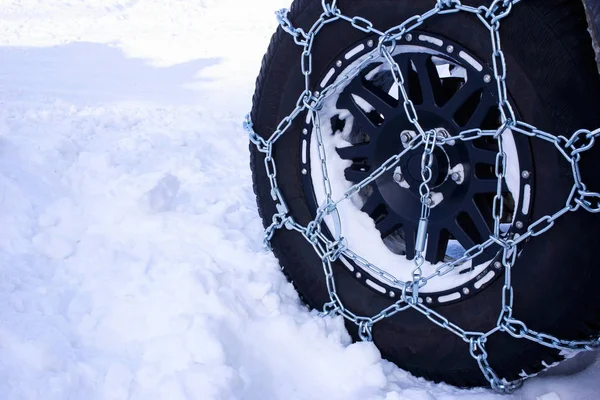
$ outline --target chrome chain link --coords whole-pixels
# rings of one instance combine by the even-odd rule
[[[600,213],[600,193],[589,190],[581,178],[579,163],[583,153],[592,148],[600,134],[600,130],[579,130],[570,137],[555,136],[517,119],[508,97],[506,82],[507,73],[506,60],[501,46],[500,23],[521,0],[494,0],[489,7],[483,5],[478,7],[463,5],[460,0],[436,0],[433,8],[421,15],[412,16],[399,25],[384,31],[378,30],[372,22],[359,16],[351,17],[343,14],[334,0],[321,0],[323,12],[308,31],[293,25],[285,8],[275,13],[281,29],[293,37],[294,43],[302,48],[300,67],[305,83],[304,91],[300,94],[294,110],[282,120],[270,136],[255,133],[249,114],[243,125],[251,142],[264,157],[264,166],[270,185],[270,193],[277,211],[272,215],[270,224],[265,230],[264,244],[268,247],[276,231],[284,228],[298,232],[310,243],[321,260],[330,300],[323,307],[322,315],[340,315],[357,325],[359,338],[366,341],[373,340],[372,327],[378,322],[408,309],[414,309],[434,323],[461,338],[469,347],[469,351],[493,389],[502,393],[512,393],[529,376],[510,382],[498,376],[488,361],[486,342],[491,335],[504,332],[515,338],[526,339],[557,350],[581,351],[600,348],[600,338],[585,340],[565,340],[530,329],[526,324],[513,316],[514,294],[512,283],[512,270],[515,264],[519,246],[531,238],[541,235],[553,227],[557,219],[580,208],[592,213]],[[424,130],[404,85],[405,81],[400,68],[392,56],[397,41],[432,17],[457,12],[474,14],[489,31],[492,45],[492,65],[497,87],[501,126],[496,130],[470,129],[451,137],[440,136],[435,130]],[[362,181],[348,188],[340,199],[334,199],[328,174],[319,113],[325,100],[341,87],[359,74],[364,67],[380,56],[386,61],[401,96],[406,116],[418,133],[401,152],[391,157]],[[441,263],[430,276],[422,276],[423,255],[431,209],[431,194],[430,189],[432,158],[435,147],[456,140],[468,141],[483,137],[496,138],[499,148],[495,163],[497,189],[492,206],[494,232],[487,240],[466,250],[463,256],[453,261]],[[355,195],[376,179],[397,165],[402,157],[420,146],[424,148],[421,164],[422,182],[419,187],[422,207],[417,234],[415,265],[410,282],[405,282],[372,264],[349,249],[342,234],[341,223],[337,208],[339,204]],[[511,237],[501,233],[500,224],[504,206],[501,192],[506,176],[506,156],[503,145],[503,136],[509,132],[543,140],[553,144],[571,166],[574,184],[564,207],[553,214],[546,215],[533,222],[522,235]],[[487,332],[466,331],[432,309],[424,305],[418,296],[419,290],[431,280],[444,276],[460,265],[482,254],[486,248],[494,244],[500,246],[504,273],[501,308],[496,326]],[[306,113],[311,121],[316,138],[324,191],[326,199],[318,208],[315,219],[305,226],[296,223],[289,211],[277,182],[277,169],[274,157],[274,145],[290,128],[295,120]],[[356,29],[379,37],[377,47],[359,63],[348,70],[320,92],[312,91],[312,49],[315,38],[324,26],[335,21],[345,21]],[[373,316],[359,316],[344,306],[337,292],[333,270],[333,263],[343,258],[354,263],[378,278],[401,289],[398,300]],[[335,229],[332,239],[321,231],[326,216],[332,218]]]

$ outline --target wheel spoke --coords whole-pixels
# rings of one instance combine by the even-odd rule
[[[448,100],[452,98],[464,84],[465,82],[464,78],[458,77],[447,77],[441,80],[442,90],[440,107],[446,104]]]
[[[478,163],[490,165],[495,165],[498,152],[493,150],[483,149],[477,148],[473,146],[471,150],[472,154],[471,156],[474,163]]]
[[[491,96],[486,96],[484,95],[471,116],[468,121],[464,128],[468,129],[475,128],[480,128],[488,115],[491,109],[498,106],[497,105],[494,100]]]
[[[368,178],[370,173],[368,169],[364,168],[365,172],[352,166],[345,169],[344,173],[346,180],[357,183],[362,181]]]
[[[468,232],[456,222],[451,225],[448,228],[453,237],[467,250],[471,248],[476,245],[475,241],[470,237]]]
[[[497,178],[493,177],[495,178],[485,179],[474,178],[471,184],[472,193],[477,194],[482,194],[497,193]],[[508,192],[508,188],[504,179],[502,183],[501,193],[505,193]]]
[[[491,233],[489,226],[486,221],[487,219],[474,202],[466,211],[460,214],[455,223],[448,227],[451,233],[454,237],[466,251],[477,245],[487,240]],[[497,250],[497,246],[490,246],[484,250],[484,253],[476,257],[473,261],[472,266],[478,265],[489,259],[491,255]]]
[[[414,85],[410,83],[412,83],[413,78],[411,75],[412,70],[412,66],[411,61],[407,54],[400,54],[394,58],[399,67],[401,72],[404,79],[404,87],[407,93],[409,98],[414,101],[413,97],[414,93]],[[404,100],[401,93],[399,89],[398,93],[399,101],[402,103]]]
[[[363,206],[362,205],[361,211],[367,213],[371,218],[375,219],[376,217],[375,213],[377,208],[385,204],[385,203],[380,193],[376,189],[367,199]]]
[[[357,144],[349,146],[346,147],[336,148],[337,153],[342,159],[351,160],[355,160],[364,159],[368,158],[369,154],[369,144]]]
[[[406,257],[409,259],[415,259],[416,235],[416,228],[411,225],[407,225],[403,227],[404,238],[406,249]]]
[[[345,91],[340,97],[337,104],[337,108],[347,109],[350,113],[354,119],[354,123],[359,125],[364,132],[368,134],[371,140],[379,133],[379,127],[370,119],[365,111],[360,107],[356,103],[352,98],[351,94]]]
[[[402,224],[400,220],[396,214],[392,212],[390,212],[377,222],[376,223],[376,228],[380,231],[382,239],[388,236],[400,227]]]
[[[414,54],[412,59],[418,74],[422,97],[424,104],[430,103],[433,104],[437,104],[436,93],[441,94],[443,89],[440,80],[437,70],[432,60],[431,55],[427,54]]]
[[[426,259],[432,263],[436,263],[443,260],[448,245],[449,237],[448,232],[444,229],[434,229],[429,231],[427,241]]]
[[[474,201],[463,213],[461,213],[454,224],[448,227],[451,233],[454,237],[461,245],[467,251],[476,245],[485,242],[489,238],[492,233],[490,226],[487,221],[492,221],[491,210],[481,210]],[[473,267],[486,262],[497,252],[499,248],[497,244],[493,244],[484,249],[483,253],[474,258],[472,262]]]
[[[443,111],[449,115],[454,116],[463,105],[468,102],[471,97],[481,90],[481,85],[469,80],[455,93],[443,107]]]
[[[374,109],[385,117],[394,108],[393,100],[394,104],[396,101],[383,90],[377,87],[365,80],[354,80],[347,88],[351,94],[358,96],[371,105]]]
[[[477,242],[484,242],[490,236],[491,232],[490,226],[489,226],[487,221],[492,221],[492,215],[485,215],[477,206],[473,200],[470,206],[466,211],[467,214],[470,218],[473,223],[478,235],[482,239]]]

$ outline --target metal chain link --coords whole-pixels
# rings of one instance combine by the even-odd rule
[[[308,31],[294,26],[285,9],[278,11],[276,15],[281,29],[293,37],[294,43],[302,48],[300,67],[305,83],[304,91],[300,94],[294,110],[284,118],[269,136],[256,133],[249,115],[243,125],[257,151],[264,155],[264,166],[270,185],[270,193],[277,211],[271,216],[271,223],[265,230],[264,242],[267,247],[277,230],[284,228],[298,232],[309,242],[321,260],[330,301],[324,305],[322,315],[340,315],[357,325],[359,338],[366,341],[373,340],[373,326],[378,322],[410,308],[422,314],[435,324],[459,337],[468,344],[470,353],[493,389],[502,393],[511,393],[519,387],[525,378],[510,382],[500,378],[489,363],[486,342],[491,335],[505,332],[513,337],[526,339],[557,350],[583,351],[600,348],[600,337],[586,340],[566,340],[532,330],[523,322],[513,316],[514,294],[512,283],[512,273],[518,253],[518,247],[532,237],[541,235],[553,227],[557,219],[581,208],[592,213],[600,213],[600,193],[589,190],[582,180],[579,165],[583,153],[592,148],[600,134],[600,130],[578,130],[569,138],[553,135],[517,119],[508,97],[506,81],[507,73],[506,60],[501,46],[500,29],[501,21],[509,16],[520,0],[494,0],[489,7],[482,5],[478,7],[463,5],[460,0],[436,0],[433,8],[421,15],[412,16],[399,25],[384,31],[378,30],[373,23],[361,16],[345,16],[337,6],[337,0],[321,0],[323,12]],[[501,126],[496,130],[469,129],[450,137],[439,136],[435,130],[424,130],[405,87],[405,79],[393,56],[397,41],[432,17],[457,12],[474,14],[489,31],[492,45],[492,65],[497,87]],[[401,152],[391,157],[362,181],[348,188],[340,199],[334,200],[328,173],[319,112],[325,100],[350,80],[357,76],[363,68],[377,58],[382,58],[387,64],[401,96],[406,116],[418,133]],[[422,277],[422,271],[428,223],[431,211],[431,194],[429,186],[432,176],[433,153],[436,147],[458,140],[467,141],[490,136],[497,140],[499,149],[495,163],[497,189],[492,206],[494,232],[487,240],[466,250],[463,256],[456,260],[440,264],[430,276]],[[422,206],[417,235],[415,265],[410,283],[402,281],[372,264],[349,249],[341,231],[341,223],[337,208],[340,203],[354,196],[376,179],[397,165],[401,158],[422,145],[424,149],[421,162],[422,181],[419,187]],[[574,183],[564,207],[533,222],[523,234],[510,238],[501,232],[500,223],[504,206],[501,194],[506,177],[506,154],[503,147],[503,136],[511,132],[552,143],[571,165]],[[432,309],[423,304],[418,296],[419,290],[433,279],[438,279],[454,270],[457,266],[472,260],[494,243],[501,247],[504,280],[501,309],[496,326],[487,332],[471,332],[463,329]],[[310,116],[317,142],[317,148],[326,200],[319,206],[314,220],[305,226],[296,223],[289,211],[277,182],[277,170],[274,153],[274,143],[289,130],[295,120],[306,113]],[[312,49],[315,38],[324,26],[335,21],[345,21],[356,29],[379,37],[378,46],[319,93],[311,90]],[[342,258],[355,263],[374,276],[402,290],[398,300],[373,316],[360,316],[345,307],[338,294],[333,271],[333,264]],[[335,231],[331,239],[321,231],[327,215],[333,219]]]
[[[433,175],[432,169],[433,161],[433,154],[435,150],[437,142],[437,132],[434,130],[430,130],[425,133],[424,144],[424,148],[421,160],[421,175],[422,181],[419,186],[419,190],[421,205],[421,214],[418,225],[414,261],[415,266],[412,272],[412,304],[418,304],[419,285],[422,277],[422,269],[425,259],[423,254],[425,250],[426,244],[428,223],[430,218],[432,201],[429,185]]]

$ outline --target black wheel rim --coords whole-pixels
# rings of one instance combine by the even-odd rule
[[[441,52],[427,40],[418,45],[431,48],[431,52],[400,52],[394,56],[405,78],[405,87],[414,105],[421,124],[425,129],[442,128],[452,136],[470,128],[497,129],[499,124],[496,85],[490,68],[476,60],[457,44],[443,39],[446,52]],[[497,179],[494,172],[497,152],[497,141],[484,138],[470,141],[456,141],[439,147],[434,155],[433,176],[433,191],[443,198],[432,210],[428,233],[428,242],[425,258],[435,264],[445,259],[450,240],[457,242],[466,250],[488,239],[493,230],[492,201],[497,189]],[[337,108],[348,110],[354,119],[349,147],[337,148],[339,157],[352,163],[344,172],[345,178],[352,183],[361,182],[386,160],[403,149],[402,133],[415,130],[407,118],[402,102],[388,92],[393,84],[390,74],[375,71],[383,63],[374,63],[369,65],[344,88],[337,101]],[[401,238],[404,246],[403,253],[409,260],[414,258],[415,239],[421,206],[418,190],[422,149],[418,148],[404,156],[396,169],[386,172],[361,193],[364,203],[361,209],[373,219],[384,241],[391,237]],[[524,212],[523,195],[516,204],[505,182],[501,190],[506,203],[512,203],[513,222],[505,234],[517,235],[525,231],[528,225],[530,211]],[[519,135],[515,139],[520,170],[529,172],[520,178],[519,186],[533,184],[533,169],[529,141]],[[312,187],[309,157],[305,157],[302,180],[310,207],[316,213],[317,203]],[[442,61],[463,67],[467,78],[451,76],[441,78],[437,66]],[[472,262],[473,266],[494,260],[499,250],[498,246],[490,246]],[[465,293],[473,293],[488,285],[475,286],[476,281],[472,280],[458,288],[437,293],[441,297],[449,292],[459,290]],[[332,79],[336,78],[346,66],[368,52],[371,42],[365,39],[363,43],[364,50],[339,67]],[[333,133],[347,122],[334,116],[332,120]],[[456,181],[452,173],[460,164],[463,175]],[[495,270],[491,262],[479,276]],[[402,185],[393,177],[400,172]],[[309,122],[305,132],[312,130]]]

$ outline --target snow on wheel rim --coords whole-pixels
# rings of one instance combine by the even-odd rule
[[[372,196],[362,193],[338,204],[343,236],[347,241],[349,249],[361,259],[358,263],[343,256],[339,259],[363,284],[391,297],[398,296],[402,287],[396,281],[410,281],[413,261],[407,257],[408,246],[402,235],[403,225],[386,235],[376,226],[371,207],[368,213],[361,211]],[[361,131],[357,136],[368,136],[357,141],[355,126],[365,122],[364,115],[370,113],[374,119],[381,118],[380,126],[391,126],[395,119],[386,120],[376,107],[354,93],[357,79],[365,79],[370,83],[377,79],[383,79],[390,69],[376,56],[363,67],[361,73],[339,86],[334,93],[326,98],[319,113],[323,143],[333,198],[338,198],[358,180],[348,181],[348,171],[355,170],[357,145],[371,144],[368,135]],[[410,41],[405,39],[399,42],[393,54],[394,59],[409,57],[409,72],[419,79],[414,57],[434,65],[437,78],[444,84],[453,83],[457,89],[449,89],[449,103],[467,83],[479,82],[482,89],[468,99],[493,95],[495,86],[492,71],[456,43],[425,32],[415,32]],[[534,180],[531,156],[528,139],[508,131],[501,136],[507,160],[506,177],[506,195],[513,206],[502,222],[505,233],[519,235],[526,231],[531,211],[531,193]],[[430,280],[422,289],[422,300],[430,304],[460,301],[489,286],[500,274],[496,249],[473,261],[468,261],[443,277]],[[439,188],[457,186],[483,177],[490,178],[490,161],[471,160],[467,163],[460,162],[462,156],[478,153],[462,141],[439,154]],[[313,213],[326,199],[315,131],[308,116],[301,137],[301,177],[306,196]],[[361,64],[377,50],[373,39],[367,38],[351,46],[339,55],[317,82],[320,90],[336,82],[350,70]],[[423,267],[424,276],[429,276],[445,261],[458,258],[467,249],[449,232],[446,245],[435,244],[438,252],[445,247],[441,260],[427,260]],[[430,118],[435,126],[426,126],[426,129],[445,128],[454,136],[468,127],[468,114],[462,127],[453,119],[459,118],[458,111],[450,116],[450,123],[441,121],[431,113]],[[398,187],[391,189],[393,194],[402,189],[406,192],[394,206],[402,213],[410,188],[410,179],[394,179],[404,174],[400,165],[390,173]],[[433,198],[436,205],[454,201],[452,195],[445,199],[443,190],[434,191]],[[386,91],[387,100],[398,100],[398,90],[393,85]],[[389,141],[380,147],[393,147],[402,142],[400,135],[407,135],[405,131],[397,130],[399,139],[390,146]],[[335,231],[334,220],[328,215],[324,220],[329,231]],[[485,123],[495,122],[495,130],[499,124],[495,116],[487,113]],[[358,176],[368,176],[370,166],[361,172],[363,165],[359,164]],[[472,240],[476,245],[487,238],[479,228],[481,241]],[[421,93],[421,105],[426,104],[426,94]],[[423,115],[422,106],[417,105],[417,113]],[[386,156],[402,151],[400,146]],[[355,105],[349,106],[349,95]],[[352,157],[344,157],[344,152],[349,153]],[[356,124],[356,117],[364,118]],[[465,196],[463,202],[473,200]],[[358,110],[362,111],[362,115],[356,115]]]

